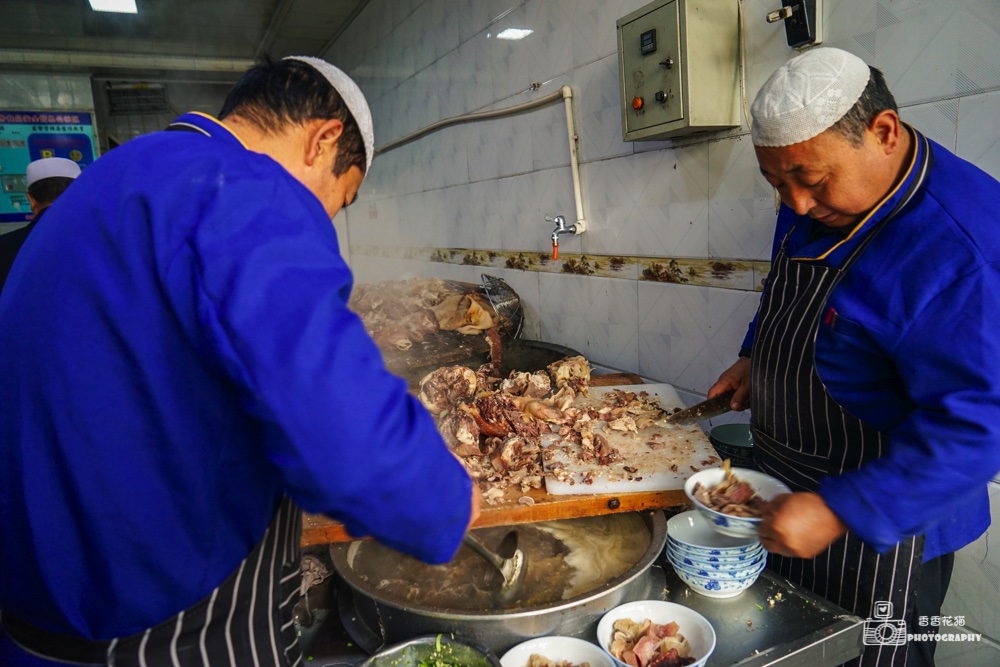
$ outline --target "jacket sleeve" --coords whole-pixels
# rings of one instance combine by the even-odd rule
[[[822,480],[819,492],[831,508],[864,541],[883,552],[908,536],[924,534],[945,522],[962,518],[976,506],[975,497],[984,495],[985,484],[1000,470],[1000,374],[996,372],[1000,349],[1000,266],[988,265],[973,268],[944,287],[916,315],[889,352],[914,409],[889,430],[888,442],[881,456],[852,472]]]
[[[404,381],[386,371],[380,352],[356,315],[346,307],[353,279],[338,250],[335,230],[316,198],[290,178],[224,184],[218,201],[189,240],[196,260],[203,322],[229,376],[243,394],[246,410],[260,421],[268,458],[290,496],[306,511],[324,513],[341,521],[354,537],[370,535],[392,547],[432,563],[448,562],[459,546],[470,516],[472,481],[440,437],[431,416],[409,392]]]

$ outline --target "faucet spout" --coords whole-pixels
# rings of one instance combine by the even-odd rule
[[[558,248],[559,236],[565,234],[577,234],[583,231],[582,225],[578,228],[577,224],[567,226],[564,216],[560,215],[554,216],[545,215],[545,220],[556,224],[551,236],[553,251],[552,257],[553,261],[558,260]]]

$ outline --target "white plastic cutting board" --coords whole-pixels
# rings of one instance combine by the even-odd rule
[[[624,433],[604,428],[605,422],[598,422],[601,428],[595,428],[595,432],[604,435],[612,446],[621,452],[623,459],[608,466],[581,463],[557,449],[551,449],[544,458],[546,492],[553,495],[614,494],[682,489],[685,481],[694,471],[710,466],[719,460],[705,433],[698,425],[684,426],[653,426],[634,433]],[[604,394],[617,389],[636,392],[646,392],[658,401],[662,409],[669,413],[678,407],[685,407],[675,389],[669,384],[645,384],[589,388],[590,397],[577,396],[574,405],[595,407],[601,404]],[[552,476],[550,464],[559,461],[572,476],[569,481],[561,481]],[[562,443],[558,435],[546,435],[542,440],[543,449]],[[584,473],[594,471],[591,484],[583,483]],[[664,443],[663,448],[653,449],[646,445],[650,441]],[[661,436],[655,440],[651,439],[656,433]],[[624,470],[625,465],[636,472]]]

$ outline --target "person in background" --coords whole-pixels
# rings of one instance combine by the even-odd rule
[[[7,637],[0,646],[0,664],[227,665],[298,665],[302,659],[291,611],[298,597],[301,509],[339,519],[353,536],[369,536],[433,564],[450,561],[480,506],[472,481],[440,437],[433,420],[401,379],[387,372],[378,349],[347,305],[353,278],[340,253],[332,218],[354,200],[374,154],[372,118],[362,92],[345,73],[319,58],[293,57],[256,64],[231,90],[218,119],[196,113],[183,114],[167,130],[134,139],[90,165],[25,245],[0,304],[0,614]]]
[[[25,226],[0,236],[0,292],[2,290],[15,258],[31,231],[47,210],[81,172],[79,165],[68,158],[41,158],[28,164],[26,171],[27,194],[31,210],[35,217]]]
[[[816,48],[788,61],[767,80],[752,105],[752,136],[761,172],[781,197],[770,273],[737,362],[710,388],[709,397],[734,388],[733,409],[750,408],[756,467],[786,482],[794,493],[779,496],[765,512],[759,531],[773,570],[864,618],[906,622],[910,634],[934,632],[929,619],[938,615],[950,578],[954,551],[978,538],[990,524],[987,484],[1000,468],[1000,272],[1000,183],[900,121],[895,103],[881,72],[842,49]],[[932,665],[935,642],[906,642],[905,634],[866,646],[860,665]]]

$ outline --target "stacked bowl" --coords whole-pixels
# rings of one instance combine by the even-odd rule
[[[696,509],[675,515],[668,520],[667,531],[666,556],[681,580],[697,593],[714,598],[734,597],[751,586],[766,566],[766,553],[756,537],[736,537],[719,533]]]

